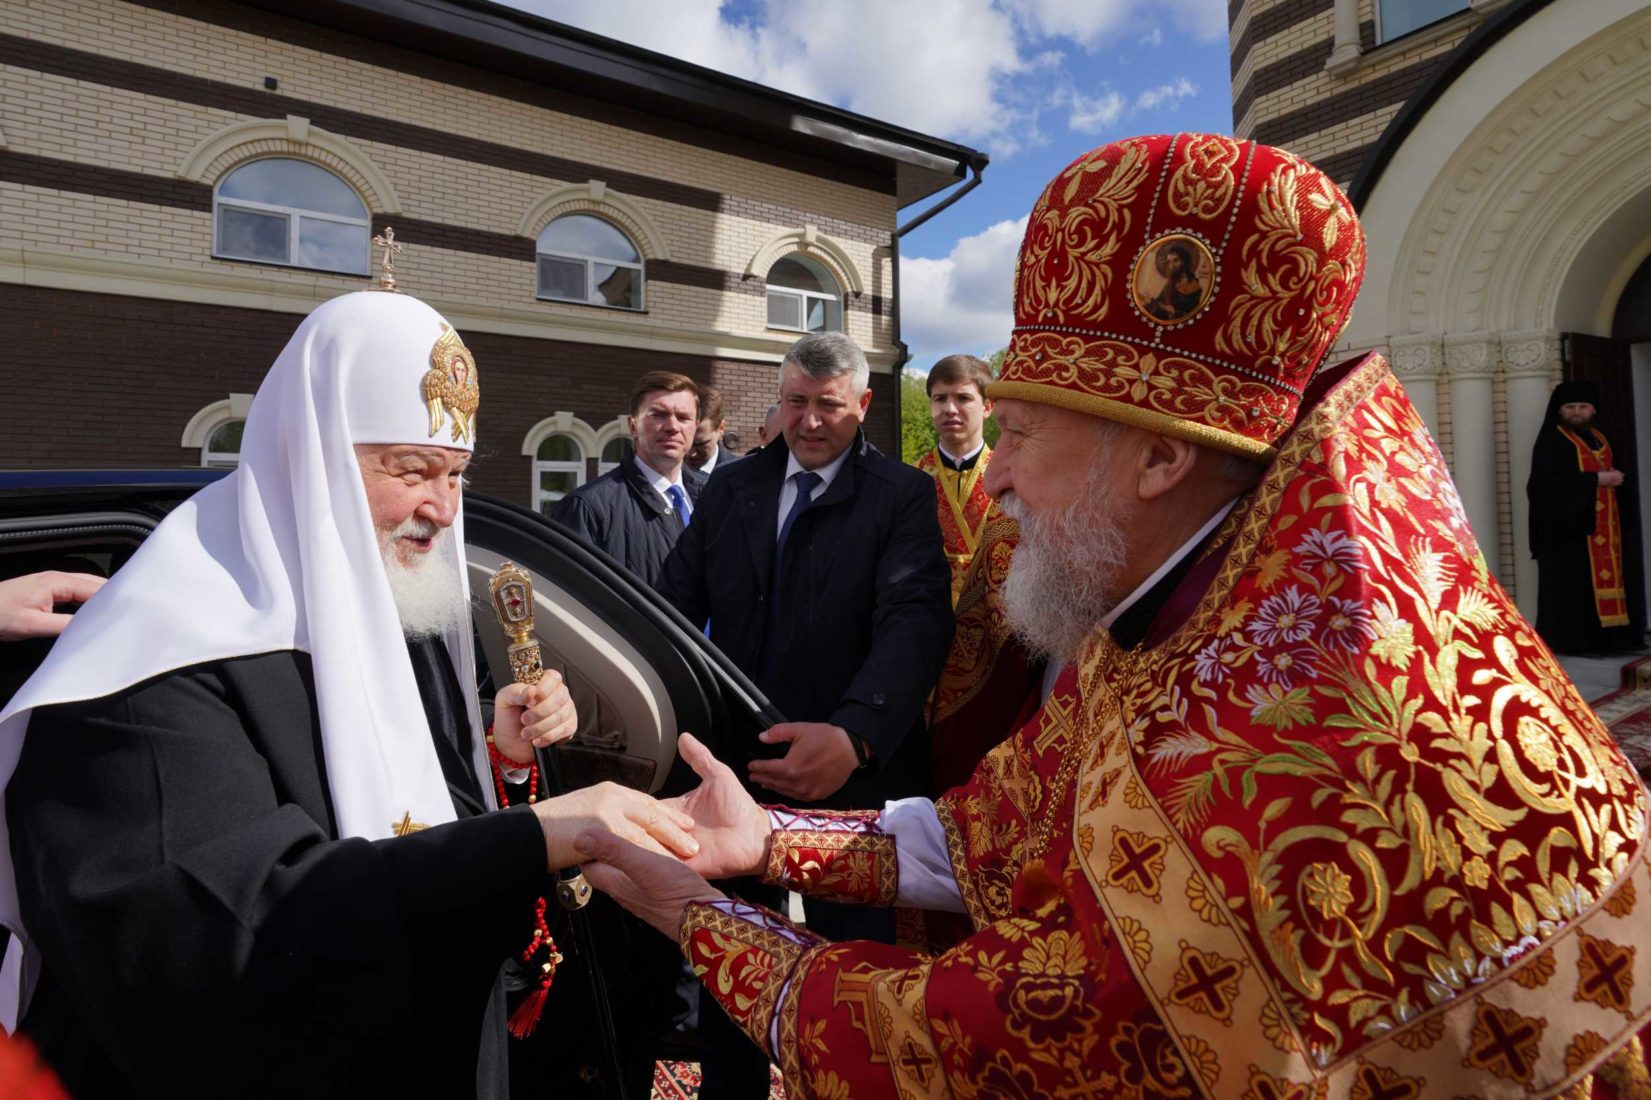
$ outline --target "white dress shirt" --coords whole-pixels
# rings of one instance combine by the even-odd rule
[[[805,470],[792,453],[788,459],[780,496],[775,531],[776,541],[797,495],[797,486],[793,476]],[[825,492],[840,471],[852,449],[852,444],[829,463],[812,471],[822,479],[812,490],[810,501],[817,499]]]
[[[674,485],[681,491],[684,508],[688,516],[692,517],[693,503],[680,479],[680,466],[675,480],[667,478],[642,460],[640,456],[633,455],[633,460],[656,491],[669,507],[674,511],[675,505],[668,491]]]

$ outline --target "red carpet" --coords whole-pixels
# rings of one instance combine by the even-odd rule
[[[1592,703],[1595,711],[1608,727],[1630,761],[1644,777],[1651,779],[1651,658],[1641,658],[1623,667],[1623,688]]]
[[[693,1100],[697,1099],[701,1077],[698,1064],[693,1062],[661,1062],[656,1063],[653,1100]],[[771,1067],[770,1100],[785,1100],[785,1091],[777,1067]]]

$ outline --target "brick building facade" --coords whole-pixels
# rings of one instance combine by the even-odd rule
[[[1651,141],[1651,0],[1230,0],[1235,133],[1290,149],[1320,165],[1344,186],[1360,211],[1369,242],[1368,275],[1340,351],[1384,350],[1441,445],[1490,568],[1528,614],[1535,612],[1536,580],[1525,491],[1531,448],[1552,385],[1563,377],[1589,377],[1602,385],[1601,423],[1631,480],[1623,493],[1626,581],[1637,622],[1644,613],[1646,560],[1640,516],[1651,516],[1651,448],[1636,443],[1651,421]]]
[[[807,327],[842,327],[886,376],[903,356],[897,324],[897,212],[985,167],[982,154],[553,24],[480,0],[251,0],[36,0],[0,8],[0,287],[33,381],[12,374],[6,403],[29,406],[32,430],[0,453],[0,467],[173,465],[201,460],[205,447],[233,444],[234,422],[301,315],[330,296],[367,286],[366,239],[394,227],[399,284],[445,313],[478,356],[486,393],[475,479],[481,489],[529,504],[537,500],[538,470],[578,469],[577,481],[622,453],[627,391],[642,371],[670,368],[722,389],[731,426],[753,441],[785,347]],[[893,379],[867,420],[874,442],[895,445]]]

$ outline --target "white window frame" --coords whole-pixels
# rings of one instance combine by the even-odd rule
[[[593,451],[598,463],[598,476],[605,475],[622,463],[607,461],[602,457],[608,446],[614,442],[621,439],[631,443],[628,415],[621,414],[606,424],[597,432]]]
[[[536,247],[535,272],[535,298],[539,300],[584,305],[635,312],[645,312],[647,304],[647,280],[645,274],[645,259],[633,262],[583,254],[549,250]],[[560,297],[544,293],[541,285],[539,259],[544,257],[583,262],[585,274],[585,297],[581,299]],[[632,270],[637,273],[639,292],[637,306],[617,305],[598,300],[594,268],[596,264]],[[599,220],[610,226],[623,237],[640,258],[644,254],[628,232],[612,220],[587,211],[573,211],[552,220],[540,231],[541,235],[563,217],[582,216]]]
[[[767,319],[765,297],[765,318],[768,328],[777,330],[804,333],[820,331],[841,331],[842,303],[841,296],[792,288],[768,285],[766,289],[767,295],[795,298],[799,300],[800,315],[803,319],[803,324],[799,326],[792,326],[777,324]],[[810,301],[815,299],[836,304],[839,328],[810,329],[806,325]]]
[[[232,456],[227,452],[210,452],[207,446],[218,429],[234,421],[246,421],[254,395],[241,393],[230,393],[227,398],[208,405],[197,411],[185,426],[180,441],[180,447],[197,449],[199,453],[199,464],[204,467],[229,469],[239,465],[239,451],[233,455],[234,461],[227,461]],[[215,457],[221,461],[214,462]]]
[[[218,259],[269,264],[300,269],[359,275],[368,275],[371,265],[371,217],[352,218],[290,206],[226,197],[220,194],[220,187],[237,172],[257,162],[249,160],[225,174],[214,188],[213,223],[213,257]],[[280,214],[287,218],[287,237],[286,260],[277,261],[264,257],[237,255],[224,251],[221,240],[221,222],[218,211],[224,206],[265,214]],[[366,229],[361,268],[357,270],[317,267],[298,262],[300,221],[303,217]],[[345,185],[367,210],[367,205],[343,177],[323,166],[299,157],[259,158],[299,160],[331,175]]]
[[[244,420],[237,418],[227,418],[213,426],[207,433],[201,449],[201,466],[210,468],[234,469],[239,465],[240,451],[228,452],[213,451],[209,448],[212,437],[221,429],[235,423],[245,424]]]
[[[796,251],[775,257],[768,267],[770,272],[775,264],[788,259],[803,266],[818,278],[837,286],[836,293],[820,292],[776,285],[765,281],[765,326],[772,330],[803,333],[834,331],[844,331],[846,324],[845,296],[839,280],[825,265]],[[777,296],[798,300],[800,326],[778,325],[767,318],[768,297]],[[807,325],[810,303],[814,300],[836,305],[837,328],[809,329]],[[829,308],[824,311],[829,316]]]
[[[532,464],[533,508],[542,514],[547,514],[544,506],[556,503],[568,494],[543,489],[541,475],[547,473],[570,473],[574,475],[574,489],[582,486],[586,480],[586,457],[582,441],[570,432],[558,431],[547,434],[539,442],[540,447],[551,438],[566,438],[580,455],[578,459],[545,460],[535,457]]]

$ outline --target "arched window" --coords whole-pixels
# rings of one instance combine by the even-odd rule
[[[238,465],[245,420],[235,419],[224,422],[211,431],[201,449],[201,466],[215,468],[233,468]]]
[[[631,458],[635,452],[630,437],[619,437],[611,440],[605,445],[601,453],[599,464],[599,473],[604,474]]]
[[[542,299],[583,303],[636,310],[643,309],[643,257],[628,236],[609,221],[586,214],[569,214],[552,221],[538,236],[537,296]]]
[[[842,302],[840,288],[824,266],[805,256],[791,255],[775,260],[767,275],[767,322],[769,327],[801,332],[842,331]]]
[[[538,445],[533,465],[535,507],[547,515],[554,504],[585,482],[585,454],[579,442],[570,435],[557,433],[548,436]]]
[[[347,182],[316,164],[294,158],[274,157],[251,161],[228,173],[215,187],[215,257],[246,260],[328,271],[361,274],[368,273],[371,225],[366,206]]]

